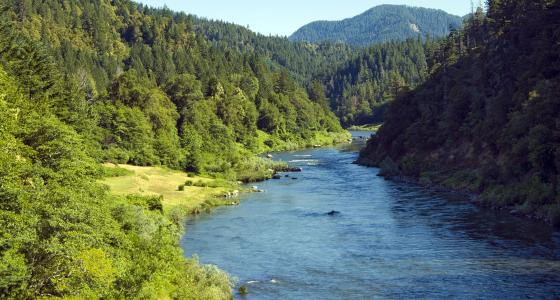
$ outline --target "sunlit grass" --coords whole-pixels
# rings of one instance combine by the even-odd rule
[[[225,193],[234,189],[233,183],[214,179],[197,176],[190,176],[184,172],[158,167],[143,167],[127,165],[118,165],[118,167],[134,172],[123,176],[112,177],[103,179],[102,183],[106,184],[110,188],[110,192],[117,195],[128,195],[132,194],[149,196],[150,195],[158,195],[163,196],[162,204],[166,211],[178,206],[190,211],[200,206],[209,199],[220,197]],[[179,186],[183,185],[188,181],[207,183],[206,187],[198,186],[184,186],[183,192],[179,190]],[[106,164],[107,167],[117,167],[114,165],[110,164]]]
[[[368,125],[355,125],[348,128],[347,130],[356,131],[371,131],[376,132],[380,129],[383,124],[370,124]]]

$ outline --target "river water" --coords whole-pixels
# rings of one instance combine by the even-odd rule
[[[304,168],[303,173],[292,173],[287,177],[258,184],[266,192],[243,195],[240,206],[218,208],[211,213],[189,219],[181,243],[187,256],[197,255],[202,263],[217,265],[238,280],[237,286],[246,285],[249,291],[247,296],[233,295],[239,299],[401,299],[415,298],[502,299],[536,298],[552,299],[560,297],[560,234],[545,226],[488,211],[480,210],[464,199],[440,192],[431,192],[415,185],[388,181],[376,176],[379,170],[351,164],[357,157],[358,142],[350,146],[281,153],[274,158]],[[327,215],[332,211],[339,211],[337,215]]]

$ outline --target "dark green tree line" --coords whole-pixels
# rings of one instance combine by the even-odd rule
[[[481,9],[472,16],[464,30],[453,32],[436,50],[434,74],[414,91],[403,93],[390,105],[385,125],[362,153],[360,161],[367,164],[391,166],[389,173],[400,173],[418,178],[426,182],[441,183],[452,187],[471,190],[482,194],[484,203],[496,207],[506,207],[556,223],[560,221],[559,170],[560,129],[558,122],[560,110],[559,94],[560,78],[560,51],[558,40],[560,33],[558,18],[560,7],[559,1],[488,1],[486,16]]]

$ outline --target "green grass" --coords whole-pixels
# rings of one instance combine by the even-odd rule
[[[104,168],[118,168],[128,170],[127,175],[105,178],[101,181],[110,188],[110,192],[117,195],[128,195],[159,196],[163,197],[162,203],[164,211],[169,211],[177,207],[189,212],[194,211],[208,201],[221,197],[225,193],[239,188],[237,184],[229,181],[198,176],[190,176],[184,172],[158,167],[143,167],[127,165],[119,165],[105,164]],[[196,182],[191,186],[185,185],[186,181]],[[179,186],[184,186],[183,191],[179,191]]]
[[[335,133],[331,132],[321,131],[314,132],[314,136],[305,140],[284,141],[276,137],[259,130],[257,132],[257,144],[256,153],[260,153],[284,151],[289,151],[296,150],[317,145],[326,146],[346,142],[351,138],[351,134],[347,131],[339,132]]]
[[[370,131],[377,132],[379,129],[383,124],[370,124],[366,125],[355,125],[348,128],[347,129],[347,130],[356,131]]]
[[[277,162],[270,159],[259,157],[250,156],[236,167],[235,171],[237,179],[243,182],[255,182],[264,180],[271,179],[274,173],[278,171],[283,171],[288,167],[287,163],[283,162]]]

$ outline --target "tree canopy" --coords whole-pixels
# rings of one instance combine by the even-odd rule
[[[398,166],[389,173],[400,173],[431,182],[482,193],[486,204],[496,207],[506,207],[532,214],[557,224],[560,220],[559,171],[560,128],[558,122],[560,115],[560,68],[558,38],[560,34],[558,23],[560,5],[558,1],[522,1],[488,1],[487,15],[480,9],[471,17],[464,30],[455,31],[440,44],[436,52],[435,71],[428,80],[412,91],[403,91],[391,105],[386,116],[386,123],[361,154],[360,162],[373,165]]]

